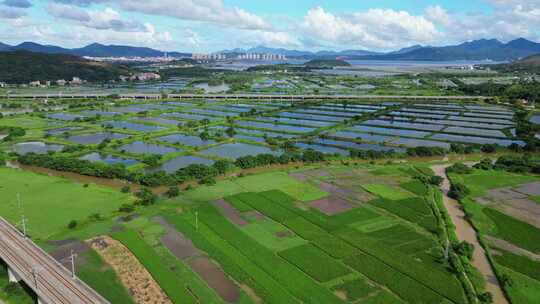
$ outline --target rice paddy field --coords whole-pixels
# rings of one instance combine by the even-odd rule
[[[0,146],[4,152],[50,154],[128,168],[130,173],[163,171],[172,174],[193,164],[211,165],[221,160],[233,161],[246,156],[264,154],[281,155],[288,143],[298,151],[312,149],[332,156],[336,162],[238,172],[219,178],[210,185],[194,184],[182,189],[178,197],[159,196],[153,205],[133,205],[137,198],[129,191],[119,191],[129,185],[134,193],[138,186],[122,181],[51,175],[50,171],[31,168],[0,168],[0,214],[19,226],[22,213],[28,218],[32,239],[62,262],[73,249],[77,254],[78,275],[113,303],[138,303],[149,295],[175,303],[446,303],[471,303],[471,288],[482,292],[481,279],[475,279],[474,286],[444,257],[447,235],[443,234],[439,190],[420,181],[433,175],[427,164],[404,159],[399,163],[348,163],[350,150],[364,150],[406,152],[407,148],[425,146],[449,149],[452,143],[473,144],[524,145],[515,135],[514,112],[501,106],[467,103],[324,102],[292,104],[287,102],[223,101],[116,101],[106,104],[80,103],[45,113],[39,111],[1,118],[0,126],[25,126],[27,134]],[[529,201],[538,205],[540,194],[532,183],[539,180],[534,176],[476,172],[469,176],[451,176],[465,181],[473,191],[466,206],[483,235],[490,236],[491,255],[500,271],[508,274],[519,288],[508,287],[509,296],[517,303],[533,303],[539,289],[536,268],[538,249],[537,213],[519,214],[519,204]],[[477,203],[478,198],[498,195],[491,190],[508,186],[521,196],[511,214],[504,206]]]
[[[424,146],[448,149],[452,143],[481,145],[494,144],[507,147],[513,144],[524,145],[523,141],[515,137],[514,113],[509,109],[499,106],[464,103],[397,103],[379,102],[349,103],[329,102],[292,104],[288,102],[255,102],[251,101],[219,102],[210,100],[205,102],[186,101],[140,102],[119,101],[99,106],[90,103],[77,106],[75,110],[64,110],[43,114],[38,112],[7,117],[0,120],[0,126],[28,126],[27,135],[10,146],[2,145],[3,150],[16,152],[20,154],[71,151],[67,156],[111,164],[121,163],[136,170],[177,170],[190,164],[210,164],[221,159],[234,160],[242,156],[262,154],[282,154],[277,147],[286,141],[292,141],[298,150],[312,149],[325,153],[347,158],[350,149],[404,152],[407,148]],[[143,164],[144,157],[149,154],[160,155],[159,164]]]
[[[512,303],[537,303],[540,296],[540,278],[539,274],[540,266],[540,224],[539,220],[540,206],[538,198],[540,194],[540,180],[537,176],[495,171],[474,170],[471,174],[451,174],[451,181],[465,183],[472,192],[462,202],[466,212],[479,232],[491,259],[499,276],[505,278],[502,284]]]
[[[50,233],[35,235],[40,244],[59,259],[72,249],[77,253],[77,265],[80,277],[114,303],[123,297],[122,303],[129,303],[138,292],[126,286],[125,273],[117,271],[128,258],[110,259],[98,245],[107,237],[120,244],[144,267],[172,303],[469,303],[461,281],[451,270],[447,261],[441,259],[444,244],[437,233],[437,217],[432,208],[435,203],[429,189],[414,177],[430,170],[407,164],[384,165],[336,165],[272,171],[225,179],[212,186],[202,186],[184,191],[175,199],[160,198],[154,206],[138,207],[129,213],[102,209],[100,219],[86,220],[85,215],[67,211],[49,220],[63,225],[49,225]],[[25,174],[25,179],[41,179],[45,182],[58,183],[57,178],[5,168],[0,174],[4,177],[14,174]],[[79,187],[95,195],[105,188],[97,186],[85,187],[75,182],[63,181],[73,187]],[[97,207],[91,201],[77,201],[78,208],[92,210]],[[118,193],[117,202],[130,202],[131,195]],[[65,226],[70,219],[78,220],[81,225],[70,229]],[[44,200],[40,208],[52,211],[52,200]],[[27,194],[22,201],[36,200],[45,194],[36,192],[34,198]],[[41,221],[36,215],[30,222],[31,227]],[[2,196],[14,196],[3,188],[0,192]],[[29,183],[30,193],[40,185]],[[104,286],[105,277],[113,283]]]

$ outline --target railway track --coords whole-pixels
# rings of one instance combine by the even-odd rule
[[[30,240],[26,238],[14,227],[2,218],[0,218],[0,256],[15,273],[36,293],[42,303],[53,304],[88,304],[109,303],[105,299],[79,279],[75,277],[61,264],[36,245]]]

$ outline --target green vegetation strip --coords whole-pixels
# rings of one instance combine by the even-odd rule
[[[339,277],[349,274],[351,272],[346,267],[339,262],[333,259],[318,248],[311,244],[307,244],[279,252],[279,255],[305,272],[315,279],[320,282],[326,282]]]
[[[512,243],[530,251],[536,253],[540,252],[540,229],[527,223],[520,221],[494,209],[486,208],[482,211],[495,223],[497,230],[496,235]]]
[[[273,278],[254,263],[249,256],[245,255],[216,233],[203,223],[198,223],[198,230],[189,222],[194,222],[194,218],[186,218],[186,215],[179,215],[175,214],[165,216],[168,222],[172,224],[177,229],[183,233],[200,249],[204,251],[217,261],[227,274],[231,275],[237,282],[243,283],[249,286],[256,292],[257,296],[263,299],[265,303],[285,304],[292,303],[297,303],[293,295]]]
[[[152,248],[144,242],[144,240],[133,230],[125,230],[125,231],[114,233],[112,236],[126,246],[137,258],[151,274],[171,300],[174,303],[196,303],[195,300],[185,287],[178,286],[175,274],[162,263],[158,256]]]
[[[264,247],[253,240],[242,232],[225,218],[212,206],[207,205],[199,207],[199,218],[211,229],[222,238],[226,240],[243,254],[247,256],[258,266],[271,276],[283,286],[286,286],[289,291],[299,299],[307,303],[338,303],[342,302],[328,290],[315,283],[311,278]]]
[[[496,262],[508,268],[512,269],[517,272],[521,273],[528,276],[533,279],[540,281],[540,262],[532,260],[526,257],[519,255],[514,254],[497,248],[499,254],[493,255]]]
[[[84,254],[84,256],[81,260],[83,261],[82,265],[78,266],[77,273],[80,278],[88,284],[111,303],[125,303],[127,304],[134,303],[128,292],[118,278],[114,270],[102,260],[98,253],[93,250],[90,250]]]
[[[406,199],[414,196],[408,192],[401,189],[380,184],[366,184],[361,186],[367,191],[374,194],[386,199],[393,200],[397,200]]]

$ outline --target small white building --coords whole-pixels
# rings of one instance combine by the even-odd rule
[[[78,77],[73,77],[73,78],[70,82],[71,85],[79,85],[83,84],[83,80],[82,80]]]
[[[58,80],[57,79],[56,84],[60,86],[65,86],[67,82],[66,80],[62,79]]]
[[[29,83],[29,86],[36,87],[42,86],[41,85],[40,81],[33,81]]]
[[[5,88],[6,87],[6,83],[2,82],[0,82],[0,88]]]

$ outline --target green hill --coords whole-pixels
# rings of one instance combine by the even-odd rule
[[[36,53],[23,51],[0,53],[0,82],[15,84],[27,83],[31,81],[55,81],[60,79],[71,80],[74,76],[92,82],[99,82],[117,79],[121,75],[129,74],[129,69],[123,66],[119,66],[87,60],[83,58],[75,56],[62,54],[50,54]]]
[[[517,71],[536,73],[540,73],[540,54],[536,54],[508,64],[504,64],[495,68],[498,70],[509,72],[519,72]]]
[[[324,59],[315,59],[305,63],[305,66],[312,68],[323,68],[344,67],[349,67],[352,65],[351,64],[347,62],[342,60]]]

